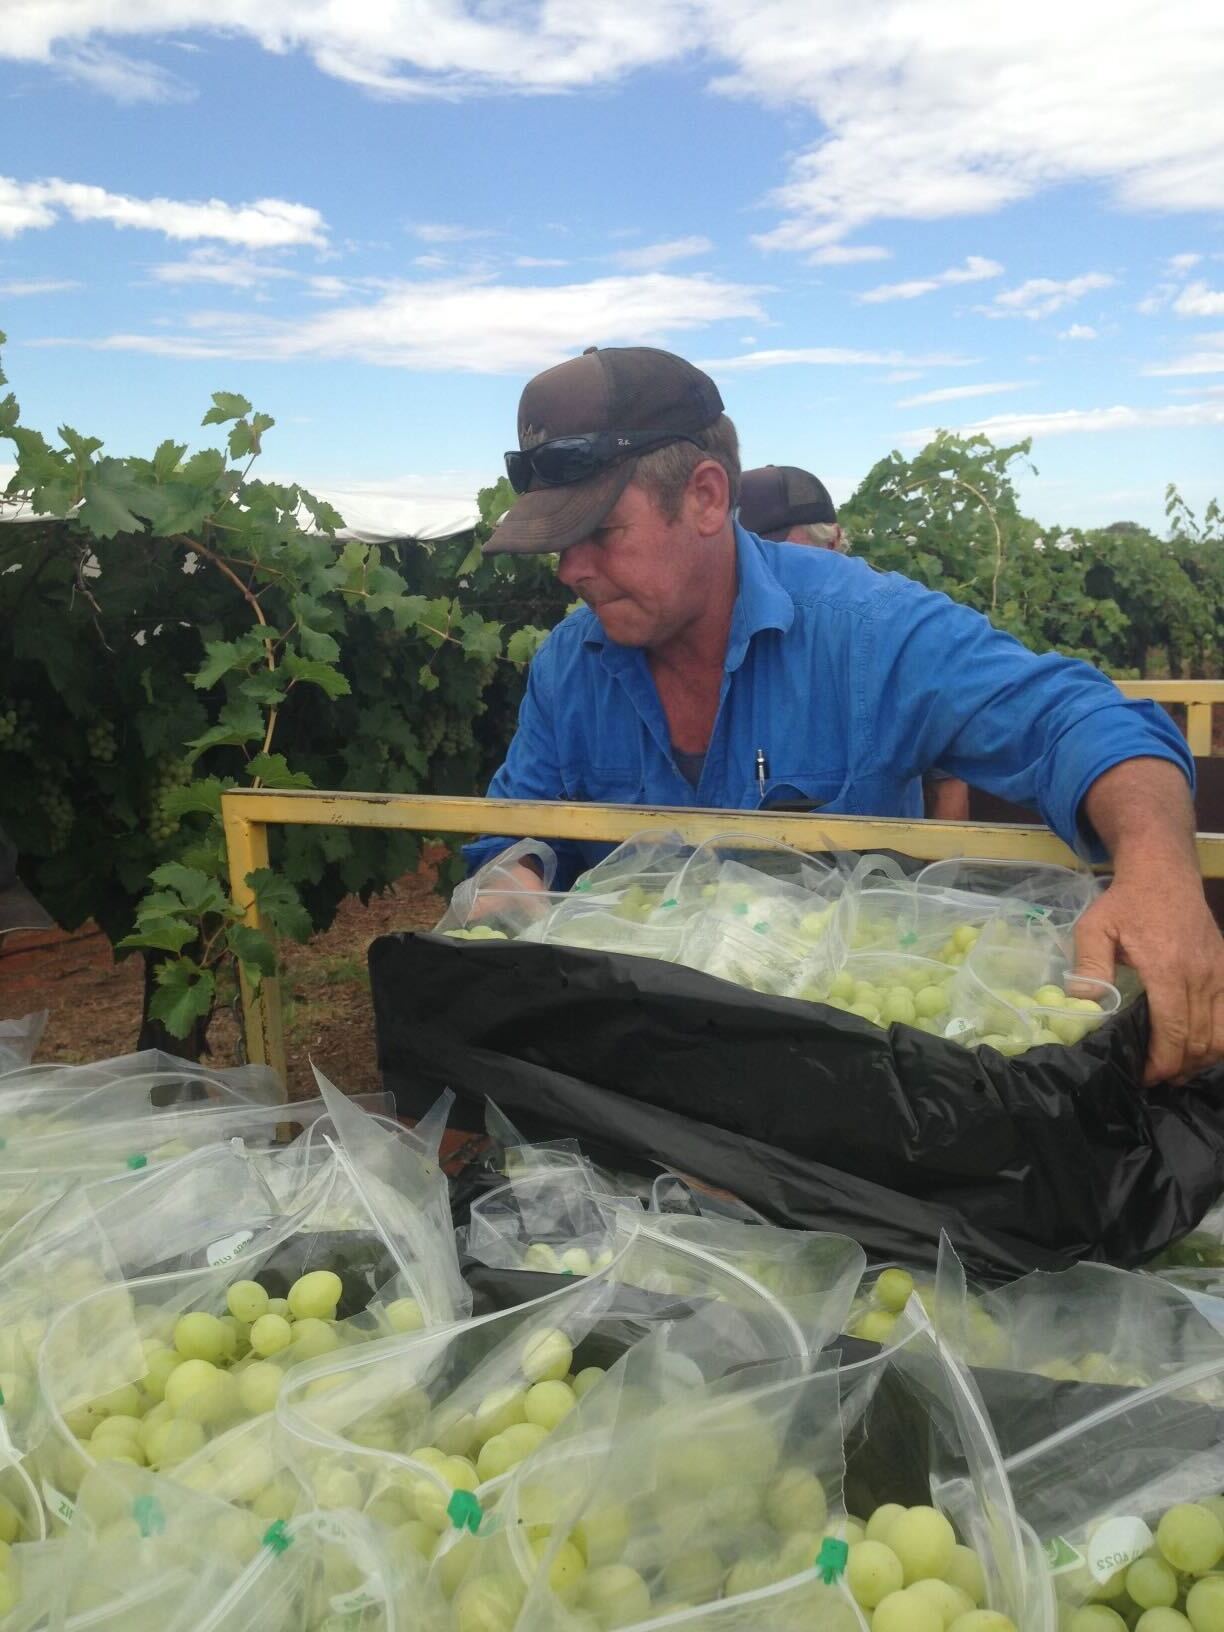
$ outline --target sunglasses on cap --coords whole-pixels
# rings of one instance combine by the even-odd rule
[[[699,446],[694,438],[682,434],[650,432],[605,432],[560,437],[524,450],[508,450],[504,456],[508,478],[514,491],[521,495],[528,491],[533,480],[544,486],[564,486],[588,480],[619,461],[681,441],[687,441]]]

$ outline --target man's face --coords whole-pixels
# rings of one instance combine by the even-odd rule
[[[624,646],[652,648],[662,645],[701,615],[708,578],[711,543],[687,517],[685,507],[676,521],[669,521],[646,491],[630,483],[597,532],[561,553],[557,574],[563,585],[593,609],[610,639]]]

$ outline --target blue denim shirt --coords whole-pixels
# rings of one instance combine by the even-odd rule
[[[700,780],[692,787],[675,763],[666,720],[643,650],[614,644],[587,608],[572,614],[553,630],[532,663],[515,737],[488,790],[490,797],[749,809],[805,798],[829,813],[915,818],[922,815],[921,777],[934,767],[1008,800],[1032,807],[1068,843],[1100,852],[1079,824],[1080,803],[1092,782],[1120,761],[1143,755],[1171,760],[1193,781],[1193,762],[1183,736],[1156,703],[1126,700],[1106,677],[1087,664],[1052,653],[1036,655],[977,613],[898,574],[879,574],[861,560],[814,548],[764,541],[736,525],[739,591],[732,618],[717,715]],[[558,888],[610,851],[607,844],[562,842]],[[486,837],[464,849],[471,870],[512,841]],[[763,799],[756,769],[758,748],[767,765]]]

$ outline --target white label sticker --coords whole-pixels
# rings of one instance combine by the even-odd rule
[[[311,1516],[311,1527],[319,1538],[341,1545],[349,1545],[352,1540],[352,1532],[344,1523],[333,1518],[322,1511]]]
[[[63,1523],[70,1525],[73,1521],[76,1509],[73,1501],[63,1493],[50,1484],[48,1480],[43,1480],[41,1488],[44,1500],[49,1513]]]
[[[206,1260],[209,1267],[215,1267],[229,1262],[238,1256],[242,1251],[254,1238],[254,1231],[243,1230],[210,1245],[206,1251]]]
[[[1110,1519],[1101,1525],[1088,1543],[1086,1557],[1089,1570],[1096,1581],[1104,1583],[1116,1573],[1144,1555],[1153,1545],[1154,1538],[1147,1524],[1141,1518],[1125,1516]]]
[[[973,1022],[963,1017],[958,1017],[949,1021],[945,1028],[944,1035],[946,1039],[957,1040],[965,1036],[975,1033],[977,1029]]]

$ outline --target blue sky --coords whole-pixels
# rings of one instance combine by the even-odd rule
[[[622,0],[617,6],[460,0],[141,0],[7,0],[0,54],[0,324],[10,335],[5,362],[30,424],[70,423],[129,453],[169,434],[194,441],[211,390],[241,390],[277,419],[266,463],[331,495],[359,522],[442,524],[470,512],[474,486],[497,475],[525,377],[590,343],[664,343],[709,366],[740,429],[747,463],[793,462],[818,471],[840,499],[890,447],[911,451],[933,427],[982,427],[1001,441],[1032,434],[1038,475],[1023,482],[1026,505],[1046,523],[1097,525],[1125,515],[1159,526],[1166,480],[1200,506],[1224,485],[1224,9],[1214,0],[1182,0],[1175,32],[1153,0],[999,8],[987,30],[972,0]]]

